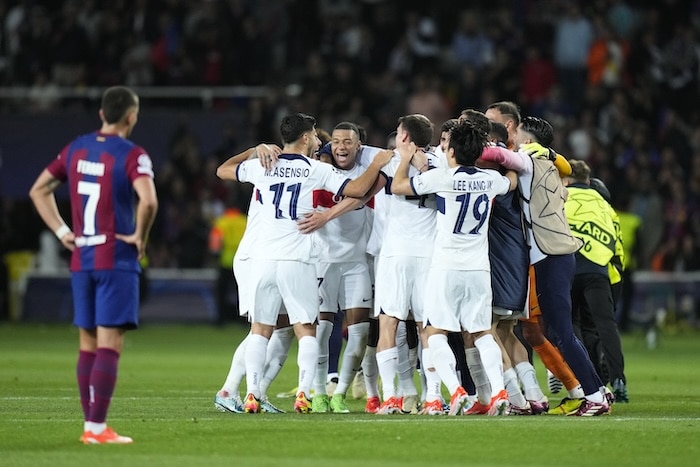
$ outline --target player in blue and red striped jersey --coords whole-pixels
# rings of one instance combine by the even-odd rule
[[[103,125],[100,130],[77,138],[67,145],[39,176],[30,190],[30,196],[40,216],[65,247],[72,251],[70,267],[74,302],[74,323],[79,329],[79,355],[77,365],[77,379],[84,416],[84,431],[80,440],[86,444],[124,444],[133,442],[131,438],[119,435],[106,425],[106,419],[117,377],[118,363],[126,330],[138,328],[140,258],[144,256],[147,238],[157,211],[158,203],[154,182],[152,162],[145,150],[127,139],[138,120],[139,98],[131,89],[115,85],[104,92],[99,113]],[[73,229],[67,226],[58,210],[54,191],[63,182],[68,182]]]

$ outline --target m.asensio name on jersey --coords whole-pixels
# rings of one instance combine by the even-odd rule
[[[491,180],[453,180],[453,189],[457,191],[484,192],[492,189],[493,181]]]
[[[272,170],[265,171],[265,176],[270,176],[284,178],[299,178],[303,177],[306,178],[309,176],[310,170],[309,168],[301,167],[279,167],[275,166]]]

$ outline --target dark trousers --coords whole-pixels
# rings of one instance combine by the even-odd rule
[[[579,274],[574,277],[572,292],[573,319],[575,331],[584,344],[595,367],[603,382],[612,382],[619,378],[626,383],[624,372],[624,360],[619,332],[615,321],[613,300],[609,278],[600,274]]]
[[[333,327],[329,340],[328,373],[338,373],[339,365],[339,361],[343,343],[343,327],[344,313],[339,309],[334,318]]]
[[[575,261],[574,254],[549,256],[534,265],[534,269],[539,297],[539,303],[547,337],[559,350],[581,384],[586,395],[597,392],[603,384],[598,375],[584,346],[574,333],[572,319],[571,289],[575,268]]]

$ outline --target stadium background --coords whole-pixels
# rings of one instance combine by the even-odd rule
[[[3,274],[13,279],[18,264],[40,250],[42,225],[25,195],[35,176],[71,137],[98,128],[99,96],[106,85],[133,85],[142,97],[141,117],[132,137],[154,157],[161,206],[149,247],[150,268],[182,270],[211,268],[216,263],[207,250],[206,238],[210,223],[228,197],[245,206],[248,188],[218,181],[213,169],[226,157],[260,141],[276,142],[279,117],[299,110],[317,116],[320,127],[330,131],[339,120],[355,120],[368,130],[368,143],[381,146],[400,115],[420,111],[438,125],[465,108],[483,109],[496,100],[515,100],[524,114],[542,116],[555,126],[555,148],[570,158],[584,159],[611,190],[615,207],[635,212],[643,219],[638,264],[640,271],[683,272],[700,270],[700,115],[699,110],[700,0],[623,1],[503,0],[459,2],[440,0],[428,2],[392,0],[206,0],[64,1],[0,0],[0,252],[6,259]],[[7,318],[7,291],[3,291],[2,315]],[[694,316],[697,297],[688,306]]]

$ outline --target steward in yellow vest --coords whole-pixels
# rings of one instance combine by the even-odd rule
[[[627,383],[624,371],[624,360],[619,333],[615,322],[613,298],[608,268],[611,261],[618,251],[622,251],[622,244],[618,246],[619,230],[615,226],[613,208],[597,191],[590,187],[590,169],[585,162],[571,159],[572,174],[566,179],[568,192],[568,197],[565,204],[565,211],[572,234],[583,241],[584,245],[576,255],[576,270],[572,287],[572,303],[574,327],[580,335],[598,374],[605,383],[610,383],[617,402],[628,402]]]

